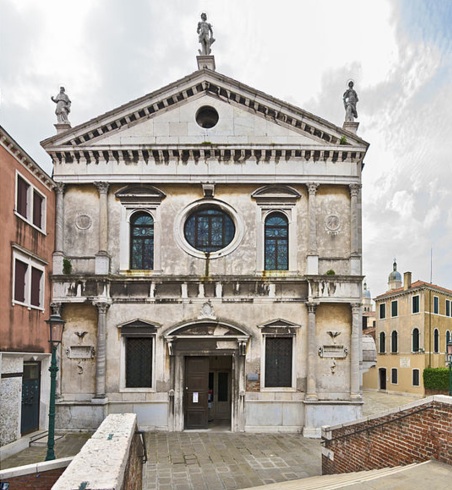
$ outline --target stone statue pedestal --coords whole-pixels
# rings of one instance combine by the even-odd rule
[[[59,134],[68,130],[71,129],[71,124],[69,123],[56,123],[54,125],[57,131],[57,134]]]
[[[356,134],[359,126],[359,122],[349,121],[344,121],[343,125],[343,129]]]
[[[215,71],[216,68],[215,63],[215,59],[213,55],[201,55],[197,56],[198,69],[201,70],[206,68]]]

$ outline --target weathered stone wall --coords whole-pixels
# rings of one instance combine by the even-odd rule
[[[2,375],[0,382],[0,446],[3,446],[16,440],[20,435],[20,412],[19,408],[21,403],[22,385],[22,377],[16,374],[23,372],[23,363],[21,357],[15,357],[4,355],[0,355],[0,371]],[[8,375],[15,375],[14,377],[8,377]]]
[[[322,436],[324,447],[322,451],[322,474],[329,474],[355,472],[409,464],[434,459],[452,465],[452,398],[439,395],[415,402],[400,410],[392,411],[386,415],[339,426],[322,428]]]

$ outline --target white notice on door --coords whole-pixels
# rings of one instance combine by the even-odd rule
[[[193,392],[193,403],[198,403],[198,392]]]

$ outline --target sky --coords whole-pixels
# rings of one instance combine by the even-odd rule
[[[452,288],[452,0],[447,0],[163,0],[0,0],[0,124],[47,173],[52,173],[51,161],[39,142],[55,134],[55,105],[50,99],[63,85],[72,102],[71,122],[73,127],[196,71],[198,43],[196,28],[201,13],[206,12],[216,40],[212,47],[218,72],[299,107],[342,127],[344,117],[342,95],[349,79],[353,79],[358,96],[358,135],[370,143],[363,173],[363,272],[373,297],[386,292],[388,275],[396,257],[399,272],[411,271],[414,278]]]

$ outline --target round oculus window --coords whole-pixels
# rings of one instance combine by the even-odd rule
[[[195,119],[197,123],[200,127],[208,129],[213,128],[217,124],[219,119],[219,115],[216,109],[210,106],[201,106],[196,113]]]
[[[235,234],[235,224],[231,217],[219,207],[214,205],[207,205],[198,208],[188,215],[184,225],[184,236],[186,240],[194,249],[207,253],[215,252],[225,248],[233,241]]]

